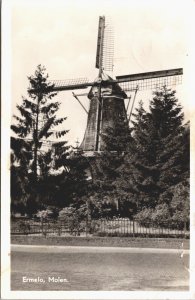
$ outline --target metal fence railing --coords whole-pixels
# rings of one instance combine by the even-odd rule
[[[187,230],[185,225],[181,230],[175,225],[166,223],[159,225],[153,224],[148,222],[143,225],[134,220],[131,220],[127,218],[117,218],[113,219],[100,219],[84,220],[79,222],[74,220],[68,221],[40,220],[19,220],[15,220],[11,222],[11,235],[32,235],[55,236],[87,236],[91,235],[98,236],[122,236],[126,237],[130,236],[137,237],[178,237],[189,238],[189,230]]]
[[[127,219],[123,219],[119,218],[121,219],[107,220],[105,219],[97,222],[95,231],[94,232],[99,235],[106,236],[135,236],[162,237],[176,237],[180,236],[185,237],[189,237],[189,230],[187,230],[184,225],[184,229],[175,228],[177,227],[172,224],[168,224],[166,223],[159,225],[149,222],[148,222],[143,225],[142,225],[138,222],[134,220]]]

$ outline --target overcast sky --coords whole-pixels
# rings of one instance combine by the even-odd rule
[[[33,74],[38,64],[45,65],[51,79],[66,79],[86,77],[91,81],[97,77],[98,71],[95,66],[98,21],[100,14],[110,18],[115,32],[114,69],[113,76],[177,68],[185,68],[188,52],[188,33],[186,25],[188,7],[184,1],[127,1],[123,0],[111,1],[76,1],[72,0],[50,1],[20,1],[12,1],[11,11],[12,75],[12,109],[14,113],[16,103],[20,103],[22,95],[26,95],[28,84],[27,76]],[[82,141],[87,120],[85,112],[72,96],[71,92],[60,92],[57,97],[61,102],[60,115],[69,117],[63,126],[70,131],[67,137],[70,143],[74,144],[77,138]],[[178,93],[179,99],[184,108],[186,119],[188,119],[189,110],[188,101],[184,98],[183,85],[178,87]],[[146,103],[149,97],[149,93],[142,94],[137,93],[137,103],[142,97]],[[89,103],[87,98],[81,98],[86,108]]]

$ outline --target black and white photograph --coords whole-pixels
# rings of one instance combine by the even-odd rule
[[[112,0],[63,0],[59,1],[3,0],[2,5],[2,199],[2,280],[2,299],[194,299],[195,293],[193,286],[194,272],[193,246],[194,238],[194,206],[192,202],[194,172],[192,167],[194,143],[192,137],[194,108],[191,87],[192,51],[190,47],[194,1]]]

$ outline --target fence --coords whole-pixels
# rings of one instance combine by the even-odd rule
[[[133,220],[122,218],[114,219],[100,219],[92,220],[88,221],[84,220],[80,222],[58,221],[51,220],[37,221],[31,220],[15,221],[11,222],[11,234],[14,235],[25,234],[32,235],[55,236],[106,236],[147,237],[176,237],[189,238],[189,230],[172,228],[166,224],[159,226],[150,223],[144,224],[144,226]]]

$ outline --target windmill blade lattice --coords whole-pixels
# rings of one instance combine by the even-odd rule
[[[97,43],[96,60],[96,65],[95,65],[99,70],[99,76],[101,77],[103,70],[106,71],[111,72],[113,71],[113,67],[114,47],[114,39],[113,28],[111,25],[110,21],[108,22],[105,18],[105,16],[100,16],[99,18],[98,33]]]
[[[106,21],[105,26],[103,44],[103,51],[102,55],[103,61],[103,69],[104,71],[113,72],[113,66],[114,48],[114,35],[113,28],[111,25],[110,21]]]
[[[137,89],[142,90],[150,90],[163,86],[171,86],[182,83],[182,78],[183,70],[184,69],[180,68],[178,69],[164,70],[162,71],[150,72],[135,74],[120,76],[116,76],[116,80],[121,87],[124,91],[132,91]]]
[[[53,90],[56,91],[74,90],[75,89],[84,89],[88,87],[93,85],[93,83],[89,82],[87,78],[79,78],[75,79],[59,80],[52,80],[48,82],[55,85],[54,86]]]

